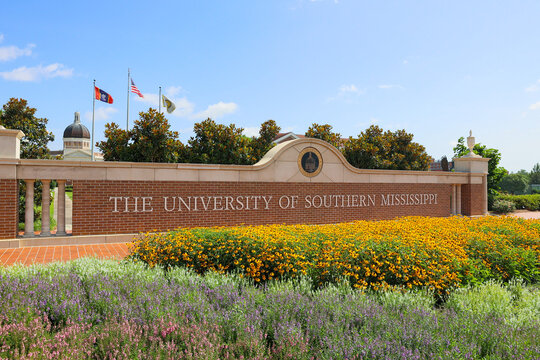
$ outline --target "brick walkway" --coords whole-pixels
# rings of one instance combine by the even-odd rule
[[[82,257],[90,257],[122,259],[128,254],[127,244],[122,243],[116,244],[83,245],[61,246],[30,247],[13,249],[0,249],[0,266],[5,266],[12,265],[16,263],[27,265],[38,263],[47,263],[55,261],[64,261],[73,260]]]

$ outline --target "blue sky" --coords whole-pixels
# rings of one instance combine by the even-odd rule
[[[344,137],[355,136],[372,124],[391,130],[406,129],[435,158],[452,155],[452,149],[458,138],[472,130],[478,142],[501,150],[503,166],[512,171],[531,168],[540,158],[540,1],[369,1],[345,0],[191,1],[44,2],[40,1],[10,1],[3,5],[0,26],[0,103],[5,104],[11,96],[27,99],[38,115],[49,119],[48,127],[57,137],[51,149],[61,149],[62,130],[73,121],[73,112],[80,111],[84,124],[91,128],[92,82],[113,96],[113,105],[96,101],[96,141],[102,140],[105,123],[114,122],[126,127],[127,69],[131,69],[133,80],[145,97],[143,102],[134,94],[130,94],[130,125],[140,112],[157,105],[158,86],[176,104],[177,110],[167,117],[184,142],[192,135],[193,124],[209,116],[218,122],[243,127],[247,135],[256,135],[261,122],[272,119],[284,130],[303,134],[312,123],[329,124]]]

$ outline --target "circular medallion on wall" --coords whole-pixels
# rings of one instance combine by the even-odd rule
[[[323,162],[322,157],[319,151],[312,147],[307,147],[300,152],[298,159],[298,164],[300,172],[305,176],[309,177],[313,177],[319,174],[322,169]]]

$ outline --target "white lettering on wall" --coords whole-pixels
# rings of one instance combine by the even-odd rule
[[[142,208],[142,212],[152,212],[153,210],[152,206],[151,208],[151,203],[152,197],[142,197],[143,203]],[[147,207],[148,205],[149,209],[147,209]]]
[[[192,196],[163,196],[155,200],[152,196],[110,196],[108,201],[112,203],[112,213],[146,213],[153,212],[156,205],[167,212],[231,211],[260,210],[269,210],[277,207],[281,209],[294,209],[301,208],[306,209],[341,208],[405,206],[426,206],[439,204],[438,193],[402,193],[396,194],[388,193],[386,194],[309,194],[302,197],[298,195],[283,195],[275,198],[271,195],[249,195],[227,196],[220,195]],[[157,204],[152,203],[157,200]]]
[[[113,212],[119,212],[118,209],[118,200],[120,200],[123,198],[121,197],[109,197],[109,201],[114,200],[114,208]]]
[[[114,200],[114,210],[111,212],[120,212],[118,209],[118,205],[119,201],[124,203],[123,206],[124,209],[123,212],[126,213],[149,212],[153,212],[153,208],[151,202],[153,197],[119,197],[121,196],[115,197],[111,196],[108,201]],[[165,204],[165,209],[167,209],[166,206]],[[141,201],[138,200],[141,199]]]

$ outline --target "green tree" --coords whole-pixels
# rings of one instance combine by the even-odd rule
[[[528,177],[521,173],[516,173],[512,174],[505,175],[500,182],[500,187],[502,191],[508,192],[512,194],[520,194],[524,193],[528,185]]]
[[[261,124],[259,132],[259,137],[252,138],[251,143],[252,154],[253,162],[257,162],[274,146],[273,142],[280,130],[280,128],[274,120],[268,120]]]
[[[49,120],[45,118],[37,118],[35,114],[37,110],[28,106],[27,101],[23,99],[11,98],[3,107],[0,117],[0,124],[9,129],[14,129],[21,130],[25,135],[21,140],[21,158],[28,159],[46,159],[50,158],[50,152],[48,147],[48,143],[54,141],[54,135],[45,128]]]
[[[520,170],[515,173],[518,174],[522,176],[525,180],[527,184],[530,184],[530,173],[523,169]]]
[[[530,177],[530,184],[540,184],[540,163],[536,163],[533,167],[533,168],[529,175]]]
[[[501,155],[499,151],[500,150],[489,148],[485,145],[478,143],[473,148],[474,153],[485,158],[489,158],[488,167],[488,175],[487,179],[488,183],[488,193],[491,197],[495,196],[500,188],[499,184],[501,180],[508,172],[505,168],[498,166],[501,159]],[[453,149],[455,158],[464,156],[470,152],[464,144],[465,140],[463,136],[458,139],[458,144]]]
[[[194,124],[194,130],[195,136],[188,141],[189,147],[188,151],[189,155],[189,161],[195,163],[226,164],[251,164],[255,162],[255,158],[252,153],[251,144],[252,140],[242,134],[244,128],[238,128],[233,124],[228,125],[218,124],[209,118],[199,123]]]
[[[332,132],[332,126],[327,124],[322,125],[316,124],[318,123],[313,123],[305,134],[306,137],[315,138],[320,139],[329,143],[335,147],[341,150],[343,147],[343,141],[341,137],[341,134]]]
[[[408,133],[404,130],[398,130],[394,132],[388,131],[385,132],[379,127],[373,124],[356,138],[350,137],[344,145],[342,152],[349,163],[358,168],[373,169],[419,170],[428,170],[431,159],[425,151],[425,147],[417,143],[412,141],[413,135]]]
[[[105,126],[105,136],[106,140],[95,144],[100,150],[105,161],[130,161],[131,157],[130,158],[129,145],[130,135],[128,131],[122,129],[115,123],[107,123]]]
[[[178,132],[170,130],[170,125],[164,115],[153,108],[149,108],[148,112],[139,112],[139,120],[135,120],[133,128],[128,131],[120,129],[118,125],[114,123],[110,123],[106,124],[105,136],[106,140],[97,143],[97,147],[101,150],[106,161],[160,162],[180,162],[184,160],[185,156],[185,151],[184,146],[178,138]]]

